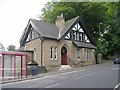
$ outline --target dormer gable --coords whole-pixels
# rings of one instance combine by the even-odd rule
[[[60,31],[63,32],[61,34],[61,38],[59,39],[66,39],[79,42],[88,43],[94,44],[89,33],[84,24],[81,18],[79,17],[80,16],[76,17],[65,22],[65,28],[62,28],[64,29]]]
[[[77,41],[83,42],[87,42],[90,43],[90,41],[87,35],[84,31],[79,22],[77,23],[76,23],[68,33],[65,38],[66,39],[71,39]]]

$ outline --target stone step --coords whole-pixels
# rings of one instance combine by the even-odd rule
[[[72,67],[68,65],[61,65],[60,69],[58,70],[63,70],[70,69]]]

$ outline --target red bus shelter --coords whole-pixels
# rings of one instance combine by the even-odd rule
[[[0,76],[2,79],[2,80],[6,79],[19,78],[26,77],[27,79],[28,75],[28,70],[27,66],[28,60],[28,54],[24,52],[10,52],[2,51],[4,52],[0,52]]]

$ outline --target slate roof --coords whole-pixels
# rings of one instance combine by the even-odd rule
[[[46,22],[40,20],[30,19],[31,24],[34,29],[38,30],[38,31],[42,37],[50,38],[57,39],[61,39],[59,38],[63,37],[64,34],[68,32],[66,31],[70,31],[69,30],[74,23],[75,23],[78,18],[79,20],[79,16],[77,17],[76,17],[65,22],[65,25],[61,31],[60,30],[60,33],[58,28],[55,24]],[[60,34],[60,35],[59,37],[59,32]]]
[[[59,35],[59,31],[58,27],[54,24],[46,22],[39,20],[31,19],[30,22],[31,20],[31,24],[33,28],[37,30],[42,37],[50,38],[57,39]]]
[[[81,22],[79,23],[81,24],[83,29],[88,37],[91,43],[92,44],[87,43],[79,42],[74,41],[73,43],[78,47],[95,48],[93,49],[97,48],[94,46],[89,34],[88,33],[86,30],[86,28],[85,28],[83,23],[79,16],[77,17],[76,17],[65,22],[65,26],[61,29],[63,30],[59,30],[57,26],[55,25],[57,24],[45,22],[40,20],[30,19],[28,22],[28,24],[24,31],[22,36],[20,40],[20,46],[24,46],[25,44],[25,42],[27,38],[27,36],[29,32],[29,28],[32,26],[33,29],[34,27],[34,30],[38,31],[41,37],[43,38],[47,38],[59,40],[66,36],[67,34],[71,29],[77,22]]]
[[[63,37],[65,34],[65,32],[66,34],[73,25],[79,18],[79,17],[80,16],[76,17],[65,22],[65,27],[61,30],[60,35],[59,39],[60,38]]]
[[[73,42],[77,47],[86,48],[96,49],[96,48],[93,44],[89,43],[80,42],[76,41],[73,41]]]

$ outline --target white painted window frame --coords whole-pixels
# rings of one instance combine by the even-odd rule
[[[51,60],[57,60],[57,47],[52,47],[54,46],[51,47],[50,56]],[[51,58],[51,56],[52,56],[52,57]]]
[[[50,56],[51,60],[55,59],[53,57],[53,51],[54,53],[53,47],[51,47]]]
[[[57,60],[57,47],[54,47],[54,59]]]

